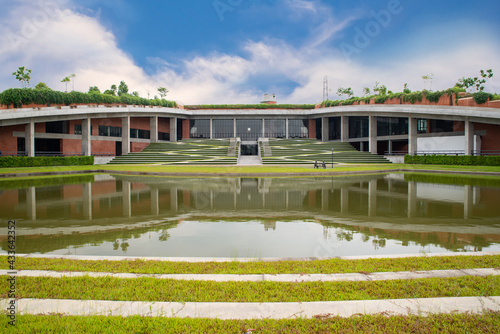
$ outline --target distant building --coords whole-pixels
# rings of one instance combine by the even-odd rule
[[[264,94],[263,101],[260,102],[264,104],[269,104],[269,105],[273,104],[277,104],[276,97],[276,95],[274,94]]]

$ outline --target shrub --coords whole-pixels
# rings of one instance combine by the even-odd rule
[[[478,104],[482,104],[488,102],[488,100],[493,98],[493,96],[492,94],[481,91],[474,93],[473,96],[474,101]]]
[[[406,164],[424,164],[447,165],[462,165],[485,166],[500,166],[500,156],[454,156],[434,155],[418,156],[406,155],[404,160]]]
[[[25,167],[31,167],[54,166],[65,166],[88,165],[94,165],[94,156],[73,156],[71,157],[0,157],[0,168]]]

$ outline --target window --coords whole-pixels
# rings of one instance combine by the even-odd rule
[[[285,138],[286,136],[286,119],[265,119],[265,137],[268,138]]]
[[[417,122],[417,129],[418,133],[427,133],[428,131],[428,120],[426,119],[418,119]]]
[[[231,138],[235,137],[234,134],[234,120],[232,119],[213,119],[212,124],[213,138]]]
[[[190,120],[190,138],[210,138],[210,120],[208,119],[201,119],[197,120]]]
[[[308,130],[309,120],[307,119],[289,119],[288,123],[289,125],[289,138],[308,138],[309,134],[309,128]]]

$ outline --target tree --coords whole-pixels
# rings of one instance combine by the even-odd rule
[[[118,87],[118,96],[121,96],[128,93],[128,88],[127,84],[123,81],[121,81]]]
[[[337,91],[338,96],[347,95],[349,98],[354,95],[354,93],[351,87],[345,88],[339,87]]]
[[[483,70],[480,71],[481,79],[478,77],[470,78],[461,77],[463,78],[459,79],[455,86],[458,87],[466,89],[466,90],[470,88],[475,86],[477,92],[479,92],[484,90],[484,84],[486,83],[487,79],[489,79],[493,77],[493,73],[492,69],[490,69],[485,71]]]
[[[88,93],[100,93],[100,91],[98,87],[96,86],[92,86],[90,87],[89,88]]]
[[[158,87],[157,90],[162,100],[166,96],[169,91],[170,90],[168,90],[164,87]]]
[[[103,94],[109,95],[116,96],[117,86],[113,84],[114,85],[111,85],[110,89],[106,90],[105,90]]]
[[[371,93],[370,88],[368,87],[364,87],[363,89],[363,93],[366,97],[366,95],[370,95]]]
[[[373,90],[373,91],[378,93],[378,95],[382,95],[382,96],[387,94],[387,87],[384,85],[378,86],[381,84],[378,82],[376,82],[374,87]]]
[[[431,74],[422,76],[422,78],[424,81],[424,91],[426,86],[427,81],[430,81],[430,84],[429,91],[432,91],[432,83],[434,76],[434,75],[432,72]]]
[[[44,89],[51,89],[43,82],[39,82],[35,87],[35,89],[39,90]]]
[[[16,80],[20,81],[22,85],[23,88],[28,88],[30,85],[31,76],[30,75],[32,71],[22,66],[23,67],[19,67],[17,71],[12,73],[12,75],[16,77]]]
[[[139,97],[139,93],[136,91],[134,91],[134,93],[133,91],[131,95],[137,97]]]
[[[76,77],[76,75],[74,74],[70,74],[70,75],[62,79],[61,82],[65,84],[66,88],[65,90],[67,93],[68,89],[68,82],[69,84],[72,80],[72,79]],[[74,89],[74,82],[73,84],[73,91]]]
[[[406,82],[404,85],[403,93],[407,94],[411,93],[411,91],[408,87],[408,85]]]

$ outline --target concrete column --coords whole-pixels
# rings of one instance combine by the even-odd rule
[[[151,188],[151,214],[154,215],[159,215],[159,189],[157,188]]]
[[[29,157],[34,157],[35,155],[35,129],[34,122],[31,118],[30,123],[26,124],[25,131],[25,143],[26,155]]]
[[[393,148],[393,142],[394,141],[390,140],[388,142],[388,150],[389,154],[392,154]]]
[[[368,206],[368,216],[371,217],[375,217],[376,215],[377,201],[377,181],[376,179],[374,180],[369,180],[368,198],[369,196],[368,201],[369,205]]]
[[[26,191],[26,198],[27,214],[29,220],[30,218],[33,222],[37,219],[36,210],[36,191],[35,187],[29,187]]]
[[[123,212],[123,217],[125,217],[130,218],[132,214],[131,209],[131,183],[128,181],[122,181],[122,192]]]
[[[83,186],[83,213],[84,219],[91,220],[92,220],[92,183],[88,182],[90,183],[84,183]]]
[[[341,214],[348,214],[349,200],[349,189],[347,188],[341,188]]]
[[[415,155],[418,149],[417,144],[417,132],[418,134],[417,125],[417,119],[415,118],[410,117],[409,120],[409,133],[408,146],[408,150],[410,155]]]
[[[233,128],[234,136],[236,139],[237,135],[237,129],[236,122],[236,118],[234,118],[233,121]]]
[[[322,189],[322,211],[327,211],[328,209],[328,205],[329,193],[328,189]]]
[[[127,117],[122,117],[122,154],[124,155],[130,153],[130,116],[125,116]]]
[[[178,210],[178,203],[177,188],[175,187],[170,189],[171,206],[171,210],[175,212]]]
[[[341,115],[341,141],[344,142],[348,142],[349,136],[349,117],[347,116]]]
[[[176,142],[177,140],[177,117],[171,117],[169,118],[170,124],[170,141],[172,142]]]
[[[365,151],[365,143],[364,142],[360,142],[360,151],[363,152]]]
[[[375,116],[369,116],[369,152],[373,154],[377,154],[378,153],[377,144],[377,117]]]
[[[474,148],[474,123],[469,121],[469,120],[468,116],[465,121],[465,155],[472,155]]]
[[[408,217],[409,219],[414,218],[416,217],[417,209],[417,184],[413,181],[409,181],[408,184]]]
[[[150,119],[150,141],[151,143],[155,143],[158,142],[158,116],[151,116]]]
[[[91,121],[90,117],[86,117],[88,118],[82,120],[82,154],[85,156],[91,156]]]
[[[289,139],[289,120],[287,116],[286,121],[285,127],[286,133],[286,139]]]
[[[467,184],[464,188],[464,219],[469,219],[472,217],[473,213],[473,187]]]
[[[210,127],[210,139],[213,139],[213,120],[211,117],[209,121]]]
[[[329,118],[327,117],[323,117],[322,120],[322,141],[325,141],[323,142],[329,141]]]
[[[265,118],[262,118],[262,138],[265,138]]]

